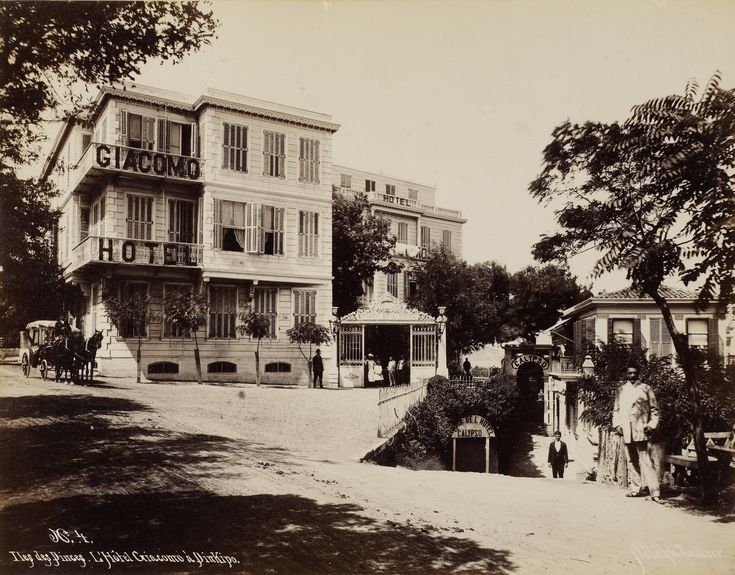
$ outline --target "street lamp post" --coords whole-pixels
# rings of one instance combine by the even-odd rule
[[[443,346],[445,351],[444,360],[441,364],[442,370],[442,375],[446,375],[446,346],[439,345],[446,330],[447,317],[445,316],[446,306],[439,306],[438,308],[439,314],[435,321],[436,321],[436,334],[437,332],[436,342],[435,375],[440,371],[440,357],[442,348]]]
[[[336,358],[338,381],[337,379],[338,388],[341,388],[341,369],[340,362],[340,334],[341,320],[338,315],[339,307],[332,307],[332,317],[329,321],[330,328],[335,338],[336,344]]]

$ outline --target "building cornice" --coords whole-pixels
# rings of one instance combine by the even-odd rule
[[[332,133],[336,132],[339,128],[339,124],[268,109],[241,103],[232,102],[222,99],[210,96],[202,96],[194,103],[194,110],[199,114],[208,107],[235,112],[257,118],[281,122],[281,123],[309,128]]]

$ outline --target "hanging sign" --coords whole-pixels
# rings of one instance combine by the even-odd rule
[[[524,354],[516,357],[512,360],[511,364],[513,368],[517,370],[522,364],[527,363],[534,363],[540,366],[545,370],[548,369],[549,365],[548,360],[544,357],[533,354]]]
[[[484,438],[495,437],[495,433],[493,428],[485,418],[477,415],[473,415],[462,419],[459,425],[452,435],[453,438],[465,439],[476,438]]]

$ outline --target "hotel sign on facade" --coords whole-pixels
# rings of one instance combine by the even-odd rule
[[[194,180],[199,180],[201,176],[200,160],[196,158],[143,150],[116,145],[106,144],[96,144],[95,155],[95,162],[98,167],[144,174],[150,174],[162,177],[172,176]]]
[[[195,266],[202,263],[202,246],[194,244],[166,243],[142,240],[125,240],[118,238],[98,237],[93,239],[97,241],[97,260],[101,262],[152,265],[177,266]]]

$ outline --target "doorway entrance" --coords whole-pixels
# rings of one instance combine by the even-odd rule
[[[539,402],[539,393],[543,394],[544,384],[544,372],[542,367],[535,363],[529,362],[523,364],[517,369],[516,379],[517,385],[520,396],[524,414],[528,422],[536,424],[543,424],[543,395],[541,395],[542,400]]]
[[[410,350],[410,336],[411,330],[410,326],[402,325],[378,324],[378,325],[365,325],[365,354],[369,353],[373,355],[376,363],[380,363],[385,370],[391,357],[397,363],[402,358],[407,361],[409,360]]]

